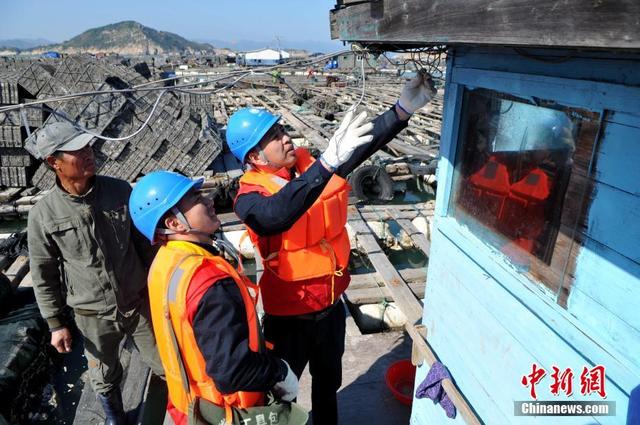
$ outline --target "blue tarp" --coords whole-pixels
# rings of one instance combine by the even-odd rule
[[[324,70],[332,69],[336,69],[338,68],[338,64],[337,60],[331,60],[333,61],[328,61],[324,67]]]

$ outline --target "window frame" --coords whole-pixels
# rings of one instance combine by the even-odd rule
[[[439,190],[436,195],[435,219],[437,231],[446,237],[475,262],[479,264],[502,285],[510,290],[527,288],[534,293],[543,295],[543,299],[554,304],[558,308],[566,312],[565,308],[558,304],[558,293],[553,292],[545,284],[517,271],[515,266],[495,248],[484,242],[463,223],[459,222],[450,210],[454,187],[454,176],[457,157],[463,143],[460,137],[463,101],[465,88],[472,89],[483,88],[526,99],[537,99],[556,102],[564,106],[584,109],[600,114],[600,126],[594,144],[596,150],[602,136],[602,125],[606,111],[640,113],[640,89],[616,84],[500,71],[456,67],[451,57],[448,63],[445,91],[445,107],[442,131],[440,161],[438,169]]]

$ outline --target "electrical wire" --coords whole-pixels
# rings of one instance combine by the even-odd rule
[[[162,97],[167,91],[166,90],[159,93],[158,97],[155,102],[145,121],[141,125],[135,132],[129,135],[116,138],[109,137],[100,135],[89,130],[85,128],[63,114],[53,111],[54,115],[67,121],[79,130],[92,136],[99,139],[107,141],[122,141],[130,139],[134,137],[141,132],[150,121]],[[26,121],[22,123],[26,126]]]
[[[7,105],[0,107],[0,112],[4,112],[21,108],[22,107],[29,107],[47,103],[67,101],[86,96],[93,96],[103,94],[120,94],[138,92],[160,91],[164,90],[173,91],[178,91],[182,88],[195,87],[220,81],[236,75],[244,76],[254,74],[265,74],[265,71],[290,68],[295,66],[299,63],[303,63],[311,65],[342,54],[354,53],[348,50],[323,55],[314,60],[302,59],[283,64],[267,67],[263,67],[248,72],[244,70],[234,71],[216,74],[216,77],[222,76],[221,78],[217,78],[167,87],[163,86],[159,87],[148,87],[148,86],[180,79],[185,78],[184,75],[155,80],[137,85],[124,89],[98,90],[75,93],[12,105]],[[205,76],[209,76],[212,74],[202,73],[189,74],[189,77]],[[208,90],[207,93],[193,93],[196,94],[209,94]]]
[[[364,61],[367,54],[367,50],[355,46],[354,50],[334,53],[324,55],[312,61],[304,59],[270,67],[264,67],[257,70],[243,71],[232,71],[215,75],[219,78],[166,87],[147,87],[153,84],[184,78],[182,75],[153,81],[123,89],[89,91],[38,100],[19,104],[0,107],[0,112],[18,109],[22,110],[21,119],[23,125],[28,129],[28,124],[24,112],[24,108],[47,103],[62,102],[88,96],[123,94],[127,93],[160,91],[160,92],[147,117],[140,127],[134,132],[129,135],[115,138],[100,135],[89,130],[80,125],[65,115],[53,110],[54,115],[71,123],[78,129],[98,139],[108,141],[123,141],[133,138],[143,130],[151,120],[163,95],[169,91],[196,95],[217,93],[233,86],[238,82],[250,75],[268,75],[267,70],[293,67],[296,63],[303,62],[310,65],[343,54],[350,53],[360,56],[362,87],[360,99],[346,111],[354,111],[362,102],[366,93]],[[190,90],[186,88],[222,81],[234,75],[240,75],[235,80],[221,88],[213,88],[209,90]],[[346,133],[346,126],[344,131],[336,135],[338,145]],[[296,95],[300,95],[293,87],[285,82]],[[190,74],[190,76],[211,75],[210,74],[199,74]]]
[[[364,98],[365,94],[365,73],[364,64],[365,58],[364,53],[360,58],[361,72],[362,86],[362,90],[361,95],[358,101],[347,110],[350,111],[355,111],[357,107],[361,104]]]

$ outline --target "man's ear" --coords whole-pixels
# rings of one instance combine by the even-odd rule
[[[171,214],[169,214],[164,220],[164,224],[166,229],[177,231],[181,231],[184,230],[184,226],[180,222],[175,215]]]
[[[247,153],[246,160],[247,164],[254,165],[264,165],[262,160],[259,154],[257,149],[252,149],[251,151]]]
[[[59,167],[56,166],[56,162],[58,158],[56,156],[50,155],[51,156],[47,156],[45,160],[47,164],[52,170],[56,171]]]

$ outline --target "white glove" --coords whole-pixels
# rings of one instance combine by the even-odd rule
[[[433,81],[430,75],[422,69],[416,76],[407,82],[403,88],[398,104],[401,109],[410,115],[427,104],[437,92]]]
[[[328,145],[321,158],[324,163],[335,170],[349,159],[356,148],[373,140],[373,135],[364,135],[373,129],[373,124],[370,122],[363,124],[367,119],[367,115],[364,111],[354,119],[352,119],[354,111],[350,109],[346,113],[341,125],[330,140]]]
[[[288,370],[286,375],[283,381],[278,382],[273,386],[272,391],[276,398],[286,401],[291,402],[297,397],[299,389],[299,384],[298,379],[286,361],[282,360],[286,365]]]

